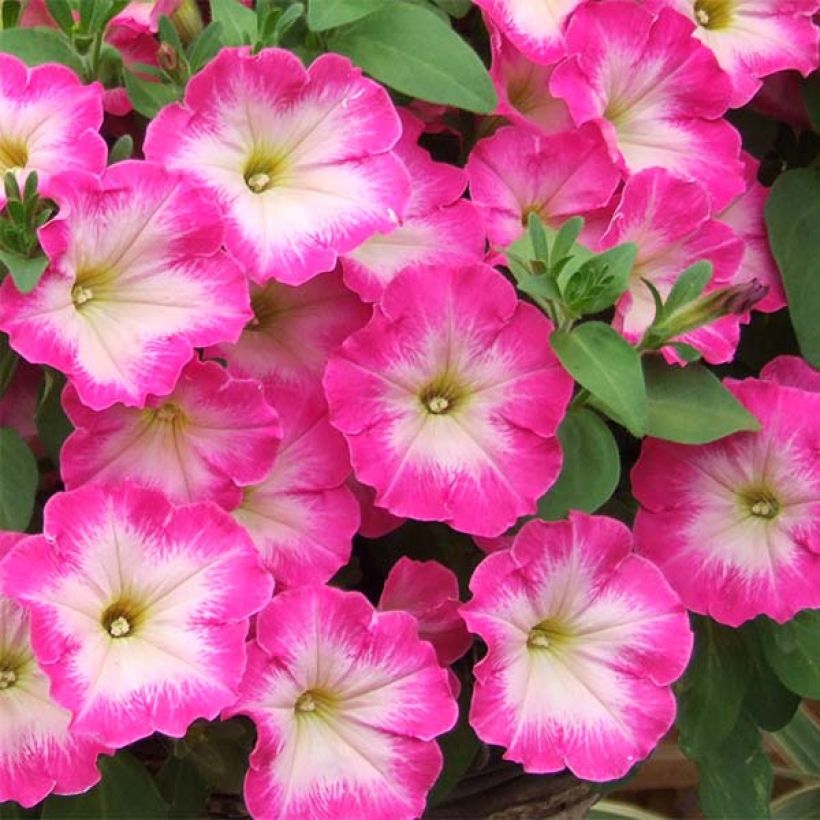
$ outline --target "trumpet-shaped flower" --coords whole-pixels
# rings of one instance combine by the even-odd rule
[[[637,549],[657,563],[688,608],[734,627],[761,614],[783,623],[802,609],[820,607],[820,463],[817,456],[820,437],[820,394],[774,383],[749,379],[742,382],[726,381],[727,387],[761,423],[760,432],[740,432],[706,445],[688,446],[647,438],[632,473],[633,491],[641,506],[634,525]]]
[[[0,724],[4,728],[0,735],[0,804],[12,800],[25,807],[31,807],[53,792],[59,794],[75,794],[85,791],[97,782],[101,776],[96,766],[97,755],[109,750],[91,737],[74,732],[69,728],[71,714],[52,700],[49,694],[48,680],[37,664],[30,643],[28,612],[10,599],[0,586]],[[0,558],[24,537],[14,533],[0,533]]]
[[[260,382],[234,379],[218,364],[194,359],[185,367],[173,392],[167,396],[149,398],[144,410],[117,405],[102,411],[94,411],[81,404],[74,388],[69,384],[63,392],[63,407],[76,430],[67,439],[61,452],[61,475],[68,490],[89,482],[115,482],[124,478],[162,490],[171,501],[179,504],[211,500],[224,505],[234,499],[237,485],[246,485],[262,480],[272,467],[281,433],[277,415],[265,399]]]
[[[445,667],[460,658],[469,648],[472,642],[463,619],[459,613],[459,593],[458,580],[453,572],[436,561],[416,561],[403,556],[392,567],[385,581],[378,607],[380,611],[406,611],[417,619],[419,637],[431,643],[435,649],[439,663]]]
[[[540,311],[518,300],[511,285],[497,271],[483,265],[457,269],[421,268],[405,271],[388,286],[370,324],[347,339],[330,360],[324,380],[332,424],[346,435],[356,479],[377,489],[376,504],[399,516],[446,521],[459,530],[484,535],[499,535],[521,515],[534,512],[537,500],[556,479],[562,460],[555,433],[569,400],[573,383],[550,350],[548,339],[553,327]]]
[[[518,126],[504,127],[491,137],[480,141],[470,155],[466,168],[470,183],[471,197],[484,216],[489,240],[492,247],[504,247],[521,236],[530,213],[535,213],[547,224],[557,227],[568,218],[602,207],[609,201],[622,176],[610,159],[598,127],[590,125],[553,135],[540,135],[532,129]]]
[[[282,49],[265,49],[253,56],[249,48],[224,49],[187,85],[184,102],[166,106],[149,126],[145,142],[146,157],[195,175],[217,195],[227,215],[226,247],[242,262],[252,279],[262,283],[272,278],[294,285],[333,268],[338,254],[352,250],[373,234],[390,230],[398,222],[409,192],[408,173],[391,150],[401,134],[400,120],[384,88],[366,78],[344,57],[326,53],[305,69],[297,57]]]
[[[83,85],[73,72],[63,66],[53,63],[31,68],[10,54],[0,53],[0,178],[10,171],[16,172],[18,178],[23,178],[31,171],[36,171],[47,189],[49,180],[55,173],[80,169],[99,174],[105,167],[107,158],[106,144],[98,132],[103,117],[102,88],[98,83]],[[0,209],[5,203],[5,195],[0,184]]]
[[[360,817],[382,820],[419,817],[424,811],[426,795],[441,769],[442,757],[434,738],[450,729],[457,719],[457,707],[451,695],[445,671],[437,663],[433,647],[418,638],[416,620],[404,612],[376,612],[363,595],[315,585],[278,594],[257,620],[256,642],[251,647],[241,697],[232,711],[250,715],[259,735],[245,783],[245,800],[252,815],[261,820],[311,817],[320,820]]]
[[[328,423],[325,402],[315,396],[270,393],[279,411],[283,429],[283,439],[271,470],[262,480],[243,489],[241,499],[232,514],[251,536],[266,566],[279,584],[289,587],[326,582],[349,559],[353,537],[359,527],[359,505],[345,483],[350,473],[350,462],[344,440]]]
[[[648,169],[627,180],[609,225],[598,244],[602,250],[629,241],[636,243],[638,250],[627,290],[616,305],[615,325],[630,342],[637,342],[653,321],[655,310],[653,296],[643,280],[651,282],[665,300],[682,272],[697,261],[706,260],[713,264],[713,273],[707,288],[725,287],[733,282],[744,253],[744,244],[730,227],[710,217],[709,201],[702,187],[697,182],[683,180],[661,169]],[[738,342],[740,317],[732,315],[682,335],[679,340],[692,344],[712,363],[731,360]]]
[[[565,55],[567,50],[564,34],[566,22],[576,7],[581,4],[582,0],[506,0],[476,0],[476,5],[483,9],[488,18],[515,44],[517,48],[534,61],[546,64],[553,63]]]
[[[794,0],[790,3],[779,0],[648,0],[647,7],[654,12],[668,6],[691,19],[696,25],[693,35],[714,53],[720,66],[730,75],[733,84],[732,107],[739,107],[749,101],[761,86],[760,78],[785,69],[798,69],[805,77],[818,66],[818,32],[812,18],[820,9],[818,0]]]
[[[172,507],[161,493],[125,483],[110,487],[91,485],[52,497],[45,507],[44,535],[27,538],[0,565],[5,591],[31,612],[31,641],[37,661],[51,681],[51,697],[73,714],[72,730],[92,734],[111,747],[121,747],[157,731],[180,738],[191,722],[200,717],[212,719],[235,699],[246,661],[245,644],[249,618],[271,599],[272,580],[262,567],[251,542],[229,515],[210,503]]]
[[[684,178],[696,180],[703,184],[717,209],[724,206],[745,189],[740,158],[740,135],[725,121],[720,119],[730,104],[731,80],[719,67],[712,53],[690,35],[694,25],[676,12],[665,8],[656,17],[639,4],[616,1],[586,4],[573,15],[567,30],[570,56],[557,66],[551,78],[551,91],[565,100],[576,123],[596,122],[602,129],[613,158],[630,174],[651,167],[662,167]]]
[[[426,151],[416,144],[424,126],[420,120],[405,111],[402,115],[403,135],[394,152],[402,160],[411,176],[411,194],[400,225],[389,232],[376,234],[344,257],[342,263],[345,283],[367,301],[377,301],[388,283],[399,273],[408,267],[422,264],[465,265],[483,261],[485,236],[480,216],[473,203],[460,198],[468,182],[462,170],[446,163],[434,162]]]
[[[51,263],[35,291],[20,295],[8,277],[0,290],[0,328],[9,334],[11,345],[29,361],[50,364],[69,375],[83,404],[101,410],[117,402],[141,407],[149,394],[169,394],[195,347],[235,340],[250,317],[247,282],[236,264],[221,250],[222,224],[218,208],[201,188],[193,188],[186,180],[152,163],[130,160],[112,165],[100,179],[76,173],[59,178],[61,214],[40,230],[40,241]]]
[[[530,522],[521,529],[510,549],[492,553],[478,566],[471,581],[472,600],[460,609],[469,627],[487,642],[487,655],[475,668],[476,681],[469,721],[483,740],[506,748],[505,757],[521,763],[528,772],[554,772],[566,767],[583,779],[603,781],[622,777],[637,761],[646,757],[670,727],[675,716],[675,700],[669,685],[683,673],[691,653],[692,635],[684,608],[657,568],[647,560],[633,554],[629,529],[610,518],[571,512],[569,522]]]
[[[347,336],[364,326],[372,311],[343,284],[340,272],[336,271],[319,275],[299,286],[290,286],[271,281],[263,285],[251,285],[251,305],[254,316],[236,343],[217,346],[210,352],[226,361],[230,372],[239,376],[261,380],[277,397],[284,391],[295,394],[322,395],[321,380],[329,356]]]

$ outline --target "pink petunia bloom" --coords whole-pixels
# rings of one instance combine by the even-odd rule
[[[490,43],[492,58],[490,71],[499,99],[495,114],[503,116],[513,124],[534,127],[543,133],[552,134],[573,129],[574,125],[565,102],[553,96],[549,89],[549,82],[555,65],[543,65],[532,61],[523,54],[489,22]]]
[[[536,62],[546,64],[553,63],[567,53],[567,46],[564,34],[567,19],[583,0],[497,0],[475,0],[477,6],[483,9],[488,18],[512,41],[519,50]]]
[[[68,375],[83,403],[98,411],[119,402],[141,407],[149,394],[169,394],[195,347],[236,340],[250,316],[247,284],[235,262],[221,250],[222,224],[219,211],[206,192],[154,163],[127,161],[110,166],[100,180],[84,174],[65,175],[59,179],[61,214],[40,230],[40,241],[51,262],[38,287],[30,294],[19,294],[7,278],[0,291],[0,328],[9,334],[11,346],[31,362],[51,364]]]
[[[277,414],[264,398],[261,384],[257,381],[233,379],[219,364],[194,359],[184,368],[173,392],[165,397],[149,397],[144,410],[116,405],[102,411],[93,411],[81,403],[74,388],[67,384],[62,397],[64,409],[76,430],[66,440],[61,453],[61,474],[67,490],[89,482],[112,483],[124,478],[160,490],[174,503],[183,504],[198,501],[214,501],[224,506],[236,498],[237,487],[263,480],[272,467],[281,435]]]
[[[654,319],[655,307],[651,293],[643,280],[649,280],[665,299],[684,269],[701,260],[709,260],[713,266],[713,274],[707,289],[726,287],[734,281],[744,252],[744,242],[726,225],[710,217],[710,204],[703,188],[697,182],[683,180],[662,169],[648,169],[628,178],[608,227],[598,244],[598,249],[606,249],[627,241],[636,242],[638,250],[627,291],[617,303],[614,325],[631,342],[638,341]],[[708,361],[716,363],[730,361],[739,341],[739,316],[732,315],[682,335],[679,339],[697,348]]]
[[[312,817],[318,820],[367,817],[376,820],[419,817],[425,809],[425,797],[441,770],[442,756],[434,738],[453,727],[458,711],[449,689],[446,672],[437,663],[432,647],[417,637],[415,619],[403,612],[377,612],[361,594],[318,586],[283,592],[258,617],[256,643],[251,646],[241,697],[231,712],[250,715],[259,733],[245,784],[245,801],[252,816],[264,820]]]
[[[535,213],[547,224],[556,227],[569,218],[603,206],[608,202],[622,177],[610,159],[604,142],[597,127],[590,125],[555,135],[540,135],[530,128],[511,126],[502,128],[491,137],[478,142],[469,157],[466,168],[470,183],[471,198],[483,214],[491,247],[501,248],[516,240],[523,234],[530,213]]]
[[[184,102],[165,107],[148,127],[144,148],[146,157],[193,174],[214,191],[227,215],[226,245],[257,283],[272,279],[296,285],[333,268],[338,255],[349,251],[377,232],[387,232],[398,223],[409,193],[409,174],[391,150],[401,135],[401,123],[385,89],[363,76],[348,60],[336,54],[320,55],[307,70],[296,56],[282,49],[265,49],[253,56],[248,48],[224,49],[187,85]]]
[[[360,511],[360,519],[359,534],[368,539],[375,539],[397,530],[407,519],[395,516],[387,510],[375,504],[376,493],[374,489],[358,482],[352,475],[348,479],[348,486],[359,503]]]
[[[236,375],[260,380],[277,395],[284,391],[296,394],[322,395],[321,379],[330,354],[353,332],[361,328],[370,317],[371,309],[343,284],[340,271],[317,275],[308,282],[295,287],[272,281],[262,285],[251,285],[251,303],[253,318],[235,344],[218,345],[209,352],[213,355],[225,359],[231,372]]]
[[[91,733],[111,747],[121,747],[157,731],[180,738],[193,720],[202,717],[211,719],[234,700],[246,662],[245,643],[249,618],[271,599],[272,580],[262,567],[251,542],[229,515],[209,502],[173,508],[161,493],[125,483],[110,488],[93,485],[53,496],[45,506],[44,535],[26,538],[0,565],[5,591],[31,611],[31,640],[36,658],[51,682],[51,698],[73,713],[72,730]]]
[[[98,132],[103,117],[102,88],[98,83],[84,86],[72,71],[61,65],[49,64],[31,68],[12,55],[0,53],[0,178],[10,171],[16,172],[21,183],[30,171],[37,171],[42,189],[48,190],[48,181],[58,172],[78,170],[100,173],[105,167],[107,159],[107,145]],[[0,184],[0,209],[5,205],[5,195]]]
[[[669,686],[685,671],[693,644],[686,612],[658,569],[645,559],[633,554],[630,530],[614,519],[572,512],[569,521],[549,523],[534,520],[523,527],[510,549],[491,554],[477,567],[470,584],[474,598],[460,609],[469,627],[487,642],[487,655],[475,668],[476,683],[469,719],[481,739],[506,748],[505,758],[521,763],[526,771],[544,773],[568,768],[580,778],[599,782],[618,778],[650,753],[675,720],[675,699]]]
[[[769,190],[757,181],[758,161],[744,152],[743,157],[747,186],[746,191],[715,217],[729,225],[744,242],[744,252],[742,261],[731,283],[749,282],[754,279],[769,289],[766,295],[754,305],[755,310],[768,313],[777,311],[786,306],[786,299],[780,274],[770,251],[764,213]]]
[[[575,123],[595,122],[601,127],[613,157],[630,174],[651,167],[662,167],[682,177],[699,181],[707,190],[716,208],[721,208],[744,190],[739,133],[721,118],[729,106],[732,82],[721,70],[711,52],[690,36],[694,24],[670,9],[662,10],[657,18],[638,3],[616,1],[584,4],[573,16],[566,32],[571,55],[556,67],[550,82],[552,93],[566,100]]]
[[[0,804],[12,800],[25,807],[34,806],[50,793],[73,794],[84,792],[101,779],[96,764],[97,755],[111,751],[89,736],[78,734],[69,728],[71,714],[53,701],[49,695],[48,679],[37,664],[30,644],[28,612],[9,598],[0,585],[0,724],[3,728],[0,738]],[[0,559],[25,537],[15,533],[0,532]]]
[[[656,562],[689,609],[734,627],[763,613],[781,623],[793,617],[799,610],[820,605],[820,394],[749,378],[742,382],[727,380],[726,386],[761,423],[761,431],[737,433],[707,445],[689,446],[646,438],[641,454],[632,471],[632,489],[641,506],[634,525],[637,549]]]
[[[419,638],[433,644],[440,665],[447,666],[460,658],[469,648],[472,642],[463,619],[459,613],[459,591],[458,580],[453,572],[436,561],[416,561],[403,556],[392,567],[385,581],[378,605],[379,611],[406,611],[417,619]]]
[[[484,256],[485,236],[480,214],[472,203],[461,198],[467,183],[464,171],[452,165],[433,161],[425,150],[416,144],[423,130],[423,123],[404,110],[401,114],[404,131],[394,151],[403,162],[411,176],[411,194],[400,224],[389,232],[376,234],[343,257],[342,264],[345,283],[367,301],[377,301],[388,283],[403,270],[411,266],[429,264],[457,266],[481,262]]]
[[[820,372],[799,357],[788,355],[781,355],[768,363],[761,369],[760,378],[767,381],[772,381],[784,386],[797,388],[816,393],[820,393]]]
[[[553,326],[539,310],[518,300],[511,285],[498,272],[486,266],[452,269],[430,267],[407,270],[388,286],[370,324],[350,337],[330,360],[324,380],[331,422],[346,435],[356,479],[377,489],[376,503],[398,516],[446,521],[458,530],[483,535],[499,535],[521,515],[534,512],[537,500],[557,478],[562,458],[555,434],[571,395],[572,381],[555,358],[548,341]]]
[[[328,581],[349,559],[353,538],[359,526],[359,505],[346,484],[350,471],[350,462],[344,440],[328,423],[325,402],[316,396],[306,395],[277,394],[270,392],[270,396],[280,414],[283,430],[283,438],[271,470],[261,481],[244,488],[232,515],[249,533],[261,555],[264,563],[279,585],[291,587]]]
[[[714,53],[720,66],[730,75],[733,86],[731,107],[739,107],[748,102],[761,87],[760,78],[785,69],[796,69],[806,76],[818,66],[818,32],[812,18],[820,9],[818,0],[675,0],[647,0],[646,6],[655,13],[668,6],[692,20],[696,25],[693,35]]]

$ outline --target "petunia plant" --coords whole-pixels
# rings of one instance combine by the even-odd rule
[[[641,806],[632,776],[651,781],[658,758],[693,761],[699,810],[707,817],[817,817],[820,675],[820,189],[819,0],[0,0],[0,816],[4,818],[213,817],[360,819],[529,816],[658,817]]]

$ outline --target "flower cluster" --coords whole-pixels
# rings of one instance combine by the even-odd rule
[[[820,376],[799,357],[776,358],[756,378],[713,380],[742,423],[712,439],[669,435],[650,423],[630,475],[636,516],[592,515],[607,498],[548,516],[540,504],[573,480],[572,425],[629,420],[577,363],[597,351],[566,349],[583,313],[609,344],[659,367],[709,376],[701,364],[731,363],[752,310],[773,313],[787,301],[767,240],[763,213],[768,194],[726,113],[750,101],[768,74],[817,67],[816,1],[476,0],[488,30],[498,104],[463,145],[463,168],[430,153],[431,135],[448,129],[445,110],[397,107],[386,89],[340,53],[324,53],[308,64],[285,47],[224,46],[146,126],[141,157],[107,164],[102,116],[131,108],[124,90],[86,82],[60,64],[34,67],[0,53],[0,171],[22,194],[8,211],[25,211],[33,183],[46,210],[35,231],[44,273],[30,289],[7,275],[0,286],[0,329],[19,365],[10,384],[0,379],[0,424],[31,440],[41,365],[66,377],[59,401],[71,430],[58,452],[59,488],[45,503],[38,532],[0,533],[0,799],[32,807],[48,795],[84,793],[100,778],[95,761],[156,732],[182,739],[195,721],[250,717],[258,734],[245,782],[245,803],[254,818],[420,817],[444,763],[437,739],[457,725],[460,687],[469,679],[469,720],[478,737],[533,774],[562,770],[592,781],[616,780],[649,755],[676,719],[672,684],[685,672],[693,647],[689,611],[733,627],[764,615],[781,624],[820,602]],[[137,72],[158,66],[155,33],[181,3],[130,3],[108,23],[106,39]],[[451,561],[387,555],[387,538],[407,518],[471,536],[482,549]],[[580,296],[573,282],[629,243],[634,253],[617,293],[602,303],[609,268]],[[378,584],[356,582],[369,548],[387,562]],[[52,5],[31,3],[24,24],[52,26]],[[680,292],[704,259],[706,275],[688,303]],[[529,240],[533,254],[522,277],[520,246]]]

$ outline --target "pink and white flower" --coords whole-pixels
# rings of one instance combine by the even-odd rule
[[[760,378],[769,381],[773,381],[783,386],[792,387],[820,394],[820,372],[799,357],[788,355],[781,355],[772,360],[763,367],[760,373]]]
[[[469,627],[487,642],[488,654],[475,668],[476,681],[469,721],[483,741],[506,747],[505,758],[521,763],[528,772],[553,772],[568,767],[577,777],[600,782],[620,777],[649,754],[674,721],[676,702],[669,685],[685,671],[693,643],[686,612],[656,566],[632,553],[631,533],[622,523],[606,517],[571,513],[569,522],[528,522],[515,538],[512,548],[491,554],[478,566],[470,583],[474,598],[460,609]]]
[[[13,170],[22,182],[31,170],[38,173],[41,189],[47,189],[50,178],[58,172],[78,170],[100,173],[106,167],[107,147],[98,131],[103,119],[102,88],[98,83],[83,85],[73,72],[62,65],[50,64],[30,68],[11,54],[0,53],[0,177]],[[5,205],[5,195],[0,184],[0,209]]]
[[[534,512],[537,500],[558,477],[562,457],[555,434],[570,397],[573,382],[554,357],[548,342],[553,327],[539,310],[518,300],[511,285],[497,271],[485,266],[454,269],[430,267],[406,270],[388,286],[370,324],[350,337],[329,361],[324,380],[332,424],[346,436],[356,479],[377,489],[376,504],[399,516],[446,521],[458,530],[485,535],[499,535],[521,515]]]
[[[389,232],[376,234],[342,258],[342,266],[345,283],[367,301],[377,301],[388,283],[403,270],[413,265],[430,264],[458,266],[481,262],[484,256],[485,236],[480,215],[472,203],[461,198],[468,181],[462,170],[452,165],[433,161],[426,150],[416,145],[424,127],[422,122],[404,110],[401,114],[404,131],[394,151],[405,165],[411,177],[411,193],[400,224]]]
[[[354,535],[359,527],[359,505],[345,483],[350,473],[350,461],[344,440],[328,423],[325,402],[317,397],[270,393],[282,419],[283,437],[272,468],[262,480],[244,488],[232,515],[251,536],[265,564],[280,586],[292,587],[328,581],[349,559]]]
[[[59,178],[61,214],[40,230],[40,241],[51,263],[33,293],[21,295],[7,278],[0,291],[0,328],[9,334],[11,346],[31,362],[50,364],[68,375],[83,403],[99,411],[117,402],[141,407],[149,394],[169,394],[195,347],[235,340],[250,317],[247,283],[237,265],[221,250],[222,224],[218,208],[201,188],[194,188],[185,179],[149,162],[127,161],[110,166],[100,179],[78,173]]]
[[[45,507],[44,535],[26,538],[0,565],[5,591],[31,612],[31,641],[37,660],[51,682],[51,698],[72,713],[72,730],[92,734],[111,747],[121,747],[157,731],[180,738],[194,719],[212,718],[235,699],[246,661],[245,644],[249,618],[269,601],[273,585],[249,539],[229,515],[210,503],[173,507],[159,492],[124,483],[111,488],[93,485],[53,496]]]
[[[111,751],[89,736],[76,733],[69,728],[71,713],[53,701],[49,694],[48,680],[37,664],[30,643],[30,617],[27,611],[9,598],[4,588],[0,585],[0,722],[4,730],[0,734],[0,803],[14,801],[27,808],[35,805],[50,793],[73,794],[84,792],[101,779],[96,764],[97,755]],[[0,559],[25,537],[15,533],[0,533]]]
[[[460,602],[458,580],[453,572],[436,561],[416,561],[403,556],[392,567],[385,581],[378,605],[380,611],[404,611],[414,616],[418,623],[418,634],[420,639],[430,642],[434,648],[440,665],[447,666],[460,658],[469,648],[472,642],[463,619],[459,613]]]
[[[360,511],[360,519],[359,534],[368,539],[376,539],[394,531],[404,523],[407,519],[395,516],[387,510],[375,504],[376,493],[374,489],[359,482],[351,475],[348,480],[348,485],[359,503]]]
[[[596,126],[590,125],[555,135],[540,135],[529,127],[511,126],[502,128],[491,137],[478,142],[469,157],[466,168],[470,183],[471,197],[484,216],[489,240],[493,247],[501,248],[516,240],[523,234],[530,213],[536,213],[548,226],[557,227],[568,218],[602,207],[609,201],[622,176],[609,157],[606,145]]]
[[[282,49],[265,49],[253,56],[249,48],[223,49],[186,87],[184,102],[163,109],[148,127],[144,148],[146,157],[192,174],[213,190],[227,214],[226,245],[257,283],[272,279],[296,285],[334,267],[338,255],[349,251],[377,232],[387,232],[397,224],[409,193],[409,177],[400,160],[390,151],[401,134],[401,123],[385,89],[365,77],[346,59],[333,53],[320,56],[306,70],[296,56]]]
[[[706,260],[712,263],[714,271],[706,290],[725,287],[734,282],[744,253],[744,244],[731,228],[710,216],[710,203],[701,185],[675,176],[662,169],[648,169],[628,178],[609,224],[598,245],[601,251],[627,241],[636,243],[638,250],[627,290],[616,305],[615,326],[631,342],[638,342],[652,322],[655,312],[654,300],[644,280],[650,281],[665,299],[682,272],[697,261]],[[679,340],[690,344],[700,351],[708,361],[716,363],[731,360],[738,343],[740,316],[732,315],[682,335]]]
[[[682,177],[699,181],[707,190],[716,208],[723,207],[744,190],[740,157],[740,135],[722,118],[730,103],[731,83],[709,50],[691,36],[693,24],[669,8],[654,16],[638,3],[616,1],[584,4],[573,16],[566,31],[570,56],[557,66],[551,78],[551,91],[566,101],[575,123],[595,122],[601,127],[614,160],[629,174],[651,167],[662,167]]]
[[[583,0],[507,0],[475,0],[476,4],[483,9],[488,18],[525,54],[534,61],[546,64],[553,63],[568,53],[564,33],[566,22],[574,10]]]
[[[330,354],[353,332],[361,328],[371,316],[371,309],[343,284],[341,272],[336,271],[318,275],[300,286],[291,286],[272,281],[259,285],[251,284],[251,305],[254,316],[235,344],[218,345],[209,352],[225,360],[231,373],[238,376],[259,379],[278,397],[283,391],[300,395],[322,395],[321,379]]]
[[[250,715],[259,735],[245,783],[245,800],[251,814],[261,820],[310,817],[319,820],[344,817],[411,818],[422,815],[425,799],[442,766],[442,756],[434,738],[453,727],[458,711],[449,689],[446,672],[437,663],[432,647],[417,637],[415,619],[403,612],[376,612],[362,594],[315,586],[278,594],[257,620],[256,642],[251,646],[241,697],[231,712]]]
[[[265,399],[261,384],[257,381],[233,379],[219,364],[194,359],[184,368],[173,392],[165,397],[149,397],[144,410],[116,405],[101,412],[84,407],[72,385],[66,385],[62,399],[68,417],[76,429],[67,439],[61,452],[61,475],[68,490],[89,482],[112,483],[124,478],[161,490],[172,502],[182,504],[197,501],[214,501],[224,506],[235,500],[239,487],[261,481],[272,467],[281,435],[277,414]]]
[[[820,394],[749,378],[742,382],[727,380],[726,386],[761,423],[761,431],[737,433],[707,445],[690,446],[646,438],[640,457],[632,472],[632,489],[641,506],[634,525],[637,549],[656,562],[688,608],[734,627],[763,613],[781,623],[791,618],[800,610],[820,605]]]
[[[739,107],[749,101],[761,86],[760,78],[785,69],[798,69],[805,77],[818,66],[818,32],[812,18],[820,9],[818,0],[794,0],[790,3],[779,0],[648,0],[647,7],[654,13],[668,6],[691,19],[696,25],[693,35],[714,53],[720,66],[730,75],[733,84],[732,107]]]

